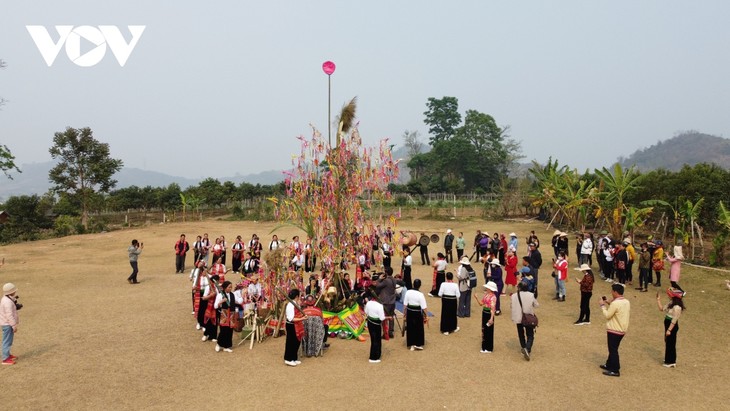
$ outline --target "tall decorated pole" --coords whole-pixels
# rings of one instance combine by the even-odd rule
[[[334,72],[336,68],[335,64],[331,61],[327,60],[322,64],[322,68],[324,72],[328,77],[328,118],[327,122],[328,128],[328,141],[331,148],[331,144],[332,146],[331,139],[331,76]]]
[[[276,204],[276,215],[280,222],[298,227],[318,243],[318,251],[326,273],[333,273],[333,282],[338,277],[342,262],[352,256],[359,247],[364,247],[369,239],[382,234],[375,231],[378,224],[396,226],[396,215],[372,217],[371,211],[378,203],[392,198],[387,186],[398,177],[398,161],[394,160],[387,139],[381,140],[378,148],[364,148],[354,119],[356,106],[354,99],[343,107],[338,128],[337,146],[329,146],[318,131],[312,126],[312,138],[300,136],[301,154],[292,160],[293,170],[285,172],[286,197],[282,199],[272,199]],[[355,245],[351,232],[359,231],[359,242]]]

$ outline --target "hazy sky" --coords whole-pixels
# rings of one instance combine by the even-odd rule
[[[322,61],[333,60],[338,66],[332,77],[333,114],[351,97],[358,96],[360,131],[369,146],[386,137],[401,147],[403,130],[419,130],[425,143],[428,138],[423,119],[427,97],[456,96],[462,113],[469,108],[491,114],[500,126],[511,125],[511,136],[521,141],[526,160],[545,161],[550,155],[578,169],[606,166],[622,156],[688,129],[730,137],[730,1],[365,1],[4,1],[0,15],[0,56],[9,66],[0,72],[0,95],[8,101],[0,113],[0,143],[10,147],[18,164],[48,161],[53,134],[68,127],[92,127],[96,138],[110,144],[112,155],[129,166],[188,177],[218,177],[287,168],[299,148],[296,135],[310,135],[309,122],[327,133],[327,77],[321,70]],[[58,38],[54,25],[90,26],[115,25],[130,40],[128,25],[147,26],[123,68],[107,47],[105,58],[92,68],[75,66],[62,47],[52,67],[47,66],[25,26],[45,25],[54,43]]]

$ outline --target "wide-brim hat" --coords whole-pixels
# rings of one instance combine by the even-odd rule
[[[501,265],[498,259],[494,258],[489,262],[490,265],[494,265],[502,267],[501,266]]]
[[[490,281],[485,284],[484,283],[484,288],[488,289],[494,292],[497,292],[498,290],[497,284],[492,281]]]
[[[452,230],[451,229],[447,229],[446,233],[448,234],[452,233]]]
[[[559,235],[561,237],[568,237],[568,234],[565,232],[560,232]]]
[[[6,283],[3,287],[3,295],[5,296],[10,295],[16,292],[17,292],[17,287],[12,283]]]
[[[464,256],[459,262],[460,264],[465,265],[470,265],[470,259],[468,257]]]
[[[512,232],[508,234],[510,235],[508,236],[513,237],[517,237],[516,233],[514,232]]]
[[[588,271],[592,270],[590,266],[587,264],[582,264],[579,268],[575,268],[575,270],[580,271]]]
[[[559,230],[555,230],[553,234],[553,236],[558,235],[562,234],[561,233],[561,231]]]

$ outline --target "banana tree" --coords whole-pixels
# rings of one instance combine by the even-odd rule
[[[604,218],[608,228],[615,235],[621,234],[621,230],[624,225],[624,214],[628,208],[625,203],[626,196],[639,188],[639,174],[633,167],[625,169],[618,163],[614,165],[613,170],[608,170],[605,166],[600,170],[596,169],[594,170],[599,179],[598,189],[601,201],[597,203],[596,214],[596,218]]]
[[[624,227],[623,225],[624,231],[629,231],[629,237],[633,239],[635,230],[643,227],[653,210],[653,207],[648,207],[638,208],[633,206],[629,206],[626,211],[625,216]]]
[[[719,216],[718,221],[724,228],[725,229],[730,231],[730,210],[725,207],[723,203],[724,202],[719,202]]]
[[[702,237],[701,235],[702,229],[696,221],[699,216],[700,210],[704,201],[704,197],[702,197],[693,204],[691,200],[686,200],[680,211],[683,219],[687,223],[689,223],[689,234],[686,229],[683,238],[685,244],[690,243],[691,249],[691,258],[695,259],[695,234],[697,234],[702,246]]]
[[[199,214],[199,217],[202,222],[202,214],[200,214],[200,206],[203,204],[204,200],[203,198],[190,194],[187,199],[187,202],[192,209],[196,211],[195,212]]]

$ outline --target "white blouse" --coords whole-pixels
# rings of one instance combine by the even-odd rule
[[[440,297],[447,296],[451,296],[460,297],[460,292],[457,284],[452,282],[443,282],[440,287],[438,294]]]
[[[403,302],[406,307],[410,305],[415,306],[420,306],[422,310],[427,308],[425,296],[419,291],[411,289],[412,290],[407,290],[404,298]]]

